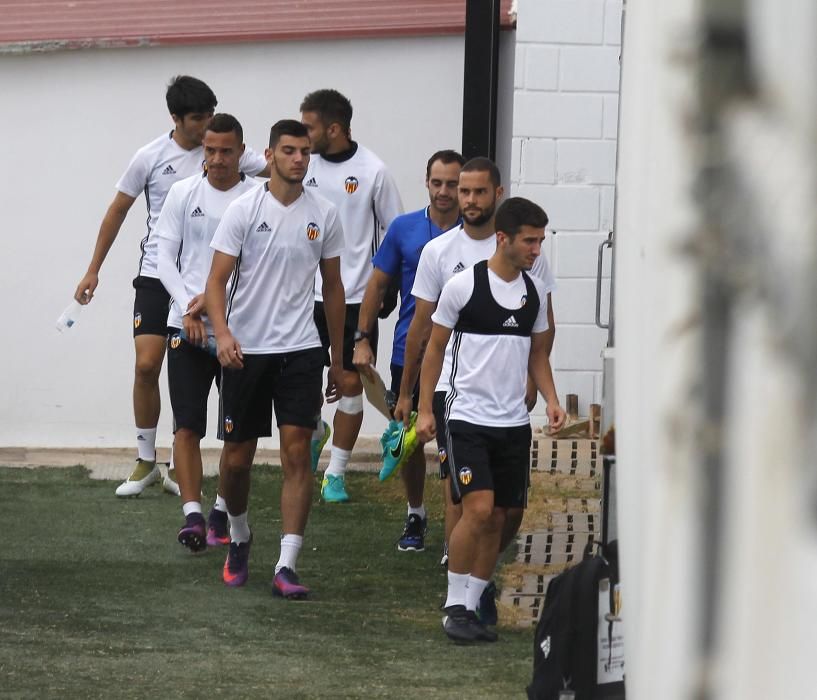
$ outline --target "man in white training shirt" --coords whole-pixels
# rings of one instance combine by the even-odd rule
[[[310,157],[310,142],[306,126],[295,120],[281,120],[272,127],[267,157],[271,171],[268,183],[236,199],[227,209],[211,244],[215,251],[204,298],[217,343],[218,358],[223,367],[220,416],[223,441],[221,488],[228,510],[231,540],[222,575],[227,586],[241,586],[247,581],[249,552],[252,538],[247,518],[251,466],[259,437],[270,436],[273,404],[280,436],[280,452],[284,479],[281,496],[282,542],[272,585],[273,594],[286,598],[304,598],[310,590],[299,581],[296,567],[311,504],[313,481],[310,466],[310,438],[316,426],[316,415],[320,404],[324,353],[313,317],[313,288],[316,270],[320,268],[331,351],[327,395],[329,401],[338,399],[345,300],[340,274],[340,256],[345,241],[336,206],[302,184]]]
[[[505,517],[509,508],[525,508],[529,483],[531,429],[525,397],[528,375],[547,402],[546,410],[551,429],[560,429],[566,416],[558,401],[549,361],[545,333],[548,329],[546,287],[536,276],[527,274],[540,254],[547,217],[539,206],[523,198],[511,198],[502,204],[496,213],[496,253],[452,278],[445,284],[432,319],[433,327],[422,367],[419,411],[416,428],[420,440],[430,440],[436,433],[433,399],[450,339],[451,359],[445,403],[447,431],[447,456],[453,500],[462,503],[462,515],[449,536],[448,588],[443,629],[456,642],[495,641],[497,637],[475,613],[496,565]]]
[[[435,239],[423,248],[412,292],[415,297],[416,309],[407,335],[404,371],[395,416],[399,420],[409,416],[412,386],[417,379],[424,350],[431,332],[431,317],[445,283],[464,269],[491,256],[496,249],[495,216],[496,206],[503,193],[499,172],[495,164],[487,158],[477,157],[468,161],[461,170],[458,187],[458,200],[464,224]],[[448,352],[435,397],[434,407],[438,422],[438,447],[441,477],[446,483],[445,543],[462,510],[451,498],[443,406],[451,365]],[[556,285],[545,257],[539,256],[531,272],[545,283],[549,329],[545,332],[545,341],[549,353],[555,333],[550,293]],[[521,522],[523,510],[513,508],[508,511],[503,535],[502,550],[512,541]],[[486,589],[480,612],[491,624],[496,620],[495,589],[493,583]],[[529,381],[527,401],[530,410],[535,402],[535,387]],[[445,549],[441,563],[448,562]]]
[[[177,535],[178,541],[194,552],[229,543],[228,522],[225,500],[219,495],[206,523],[201,507],[202,465],[200,442],[206,433],[208,396],[214,380],[220,384],[221,368],[215,354],[208,352],[208,338],[214,334],[204,308],[204,289],[212,258],[211,240],[228,205],[239,196],[261,184],[239,171],[239,160],[244,151],[243,130],[236,117],[224,113],[214,115],[207,128],[203,142],[206,172],[194,175],[173,185],[165,201],[154,235],[158,241],[158,270],[161,282],[173,299],[168,319],[168,380],[174,419],[174,460],[185,522]]]
[[[353,362],[354,342],[364,336],[357,331],[360,307],[372,268],[371,258],[377,251],[384,232],[395,217],[404,212],[396,185],[382,161],[372,152],[351,139],[352,104],[337,90],[323,89],[307,94],[300,106],[302,121],[308,128],[312,144],[312,156],[304,185],[331,200],[339,210],[346,241],[341,270],[347,304],[344,328],[342,394],[335,414],[331,456],[322,481],[321,496],[326,503],[341,503],[349,500],[345,482],[345,471],[362,424],[363,414],[363,387]],[[329,345],[319,275],[315,287],[315,319],[325,350]],[[321,421],[313,438],[313,472],[317,469],[320,452],[330,433],[328,425]],[[377,327],[371,333],[370,340],[376,355]]]
[[[159,377],[164,356],[169,296],[160,282],[157,267],[157,245],[153,232],[168,191],[175,182],[202,171],[203,159],[202,140],[204,132],[217,104],[216,96],[204,82],[189,76],[174,77],[166,91],[167,106],[175,128],[139,149],[116,185],[117,192],[102,221],[89,268],[75,290],[75,299],[84,305],[91,301],[99,282],[100,269],[127,215],[138,196],[144,192],[148,211],[147,231],[141,242],[138,275],[133,281],[135,292],[133,328],[136,359],[133,392],[133,401],[138,457],[133,473],[116,490],[116,495],[122,497],[137,496],[147,487],[162,477],[156,462],[155,443],[160,410]],[[265,160],[248,149],[242,160],[241,169],[249,175],[260,174],[266,166]],[[165,490],[178,494],[178,487],[173,478],[164,478]]]

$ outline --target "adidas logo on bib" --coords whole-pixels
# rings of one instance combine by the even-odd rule
[[[517,328],[520,326],[519,325],[512,314],[503,324],[502,324],[504,328]]]
[[[304,186],[314,187],[318,187],[318,183],[316,181],[314,177],[312,177],[304,183]]]
[[[205,215],[201,208],[197,206],[193,211],[191,214],[191,218],[202,217],[206,216]]]
[[[176,173],[175,169],[171,166],[173,165],[169,165],[162,171],[162,175],[175,175]]]
[[[464,270],[465,268],[464,264],[462,262],[458,262],[458,264],[453,268],[452,272],[455,274],[460,272]]]
[[[256,232],[269,232],[272,230],[271,229],[268,224],[264,221],[256,228]]]

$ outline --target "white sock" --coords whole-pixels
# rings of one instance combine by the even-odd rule
[[[281,538],[281,543],[280,556],[275,568],[276,575],[282,567],[286,567],[296,572],[296,561],[303,543],[303,536],[292,534],[284,534]]]
[[[169,471],[175,469],[175,463],[174,459],[175,453],[175,441],[171,447],[171,451],[168,469]]]
[[[319,413],[316,417],[316,428],[313,432],[311,440],[322,440],[325,430],[324,424],[322,418]]]
[[[222,512],[227,512],[227,507],[226,502],[223,497],[219,494],[217,494],[214,505],[215,509]]]
[[[467,591],[468,583],[470,578],[469,574],[457,574],[448,570],[448,589],[445,607],[456,605],[466,605]]]
[[[233,515],[228,512],[228,517],[230,525],[230,531],[231,541],[238,544],[249,541],[251,533],[248,524],[247,513],[246,511],[239,515]]]
[[[422,504],[416,508],[412,507],[409,503],[407,514],[410,515],[414,514],[419,516],[422,520],[426,518],[426,510],[424,504]]]
[[[330,475],[339,476],[343,476],[345,473],[349,459],[351,454],[351,450],[345,450],[332,444],[330,460],[324,474],[325,477]]]
[[[489,581],[469,576],[468,583],[468,587],[466,593],[466,608],[469,610],[476,611],[479,606],[480,597],[489,583]]]
[[[155,462],[156,457],[155,446],[157,428],[140,428],[136,427],[136,434],[137,446],[138,454],[138,458],[142,460]]]
[[[182,507],[184,516],[187,517],[191,513],[202,513],[201,502],[190,501],[185,503],[184,503]]]

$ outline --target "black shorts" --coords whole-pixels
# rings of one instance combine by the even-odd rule
[[[288,425],[316,429],[316,416],[320,410],[323,368],[323,351],[320,347],[287,353],[243,356],[244,367],[239,370],[223,368],[222,374],[219,424],[219,437],[228,442],[242,442],[272,435],[272,410],[274,405],[277,426]]]
[[[393,394],[395,399],[399,398],[400,390],[404,368],[402,365],[390,364],[391,376],[391,383],[390,390]],[[415,385],[412,395],[412,410],[416,412],[418,410],[419,396],[419,380]]]
[[[168,334],[167,318],[170,306],[170,296],[159,279],[143,276],[137,276],[133,281],[133,286],[135,290],[135,296],[133,316],[133,333],[134,337],[141,335],[158,335],[164,337]]]
[[[205,350],[195,347],[181,338],[179,329],[169,327],[167,345],[169,391],[174,421],[174,434],[178,428],[189,429],[201,437],[206,436],[207,403],[210,391],[214,381],[219,387],[221,376],[221,367],[217,358]]]
[[[465,494],[480,490],[494,490],[494,506],[506,508],[526,507],[527,503],[527,493],[529,485],[531,433],[530,425],[507,427],[492,427],[475,425],[461,420],[448,420],[449,435],[447,455],[452,476],[451,491],[453,503],[459,503]]]
[[[343,369],[349,371],[357,371],[352,361],[354,350],[354,334],[358,327],[360,304],[348,304],[346,308],[344,327],[343,352]],[[325,366],[330,366],[330,341],[323,302],[315,302],[314,311],[314,320],[319,333],[324,352],[324,362]],[[377,354],[378,332],[377,323],[376,322],[369,340],[375,358]]]
[[[449,477],[449,467],[447,456],[448,431],[445,419],[445,400],[446,392],[439,391],[434,393],[432,406],[436,424],[436,439],[438,448],[439,466],[439,476],[441,480]]]

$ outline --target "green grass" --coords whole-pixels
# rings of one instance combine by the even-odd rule
[[[280,469],[255,467],[249,514],[254,533],[249,582],[241,589],[227,589],[221,582],[224,549],[191,556],[174,538],[183,518],[177,500],[152,487],[138,499],[120,500],[112,496],[116,483],[90,480],[83,469],[0,469],[0,520],[5,540],[0,557],[0,696],[40,698],[152,697],[311,698],[493,698],[522,697],[531,671],[532,630],[501,629],[497,644],[463,647],[449,643],[441,630],[439,605],[446,586],[445,573],[438,565],[442,536],[437,480],[429,476],[430,528],[425,553],[398,553],[395,544],[406,512],[398,479],[381,485],[374,474],[350,474],[347,478],[354,502],[342,506],[318,504],[316,497],[299,562],[299,575],[314,590],[311,601],[285,601],[271,597],[269,583],[278,554]],[[208,509],[216,486],[210,479],[204,487]]]

